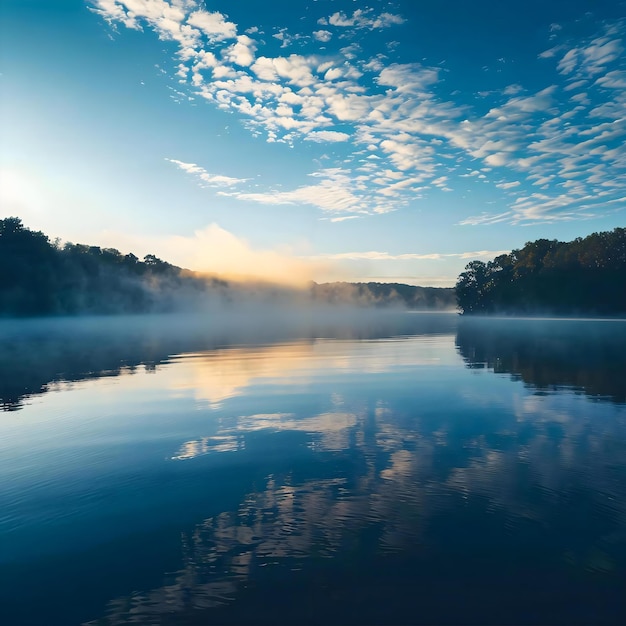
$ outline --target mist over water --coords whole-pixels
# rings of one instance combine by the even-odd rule
[[[290,307],[256,303],[254,307],[216,307],[201,313],[115,316],[92,316],[22,320],[0,320],[0,401],[4,411],[20,407],[22,397],[47,391],[49,383],[54,383],[134,373],[139,366],[150,371],[165,362],[171,355],[241,345],[273,344],[293,340],[314,340],[320,338],[353,339],[371,339],[418,333],[438,333],[451,332],[456,322],[454,314],[410,313],[400,309],[375,310],[344,306]]]
[[[321,308],[310,311],[260,309],[210,317],[193,315],[37,320],[0,323],[0,390],[4,410],[0,424],[0,621],[13,624],[450,623],[623,624],[626,571],[626,351],[625,321],[470,319],[448,314]]]

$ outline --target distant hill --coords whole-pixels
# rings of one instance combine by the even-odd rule
[[[383,283],[373,282],[363,283],[333,282],[335,283],[315,284],[311,287],[311,293],[314,301],[336,304],[354,304],[362,306],[402,306],[414,310],[456,310],[456,304],[455,289],[449,288],[421,287],[398,283]]]
[[[245,306],[251,303],[263,303],[278,306],[292,304],[304,305],[327,304],[365,307],[400,306],[415,309],[449,309],[455,306],[453,289],[425,288],[399,284],[365,283],[347,283],[311,284],[309,291],[258,282],[234,282],[194,272],[175,266],[150,254],[141,259],[133,254],[123,254],[115,249],[80,244],[52,242],[44,233],[26,228],[18,217],[0,220],[0,317],[16,317],[57,315],[137,313],[205,310],[212,306]]]
[[[569,242],[541,239],[526,243],[523,248],[497,257],[488,263],[474,261],[468,264],[456,283],[456,290],[459,308],[466,314],[504,313],[509,314],[626,315],[626,228],[617,228],[612,231],[596,233]]]

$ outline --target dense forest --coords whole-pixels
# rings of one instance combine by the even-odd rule
[[[458,306],[465,314],[571,314],[626,315],[626,228],[617,228],[609,232],[594,233],[584,238],[578,238],[570,242],[542,239],[527,243],[522,249],[501,255],[489,262],[473,261],[467,265],[456,284]]]
[[[265,283],[237,283],[183,269],[166,262],[153,255],[147,255],[141,260],[133,254],[123,254],[116,249],[52,241],[44,233],[26,228],[18,217],[0,220],[0,317],[19,317],[55,315],[136,313],[202,310],[210,306],[244,306],[269,302],[274,305],[309,304],[327,304],[366,307],[402,307],[414,309],[455,309],[454,289],[426,288],[398,284],[363,283],[359,284],[344,283],[310,284],[310,288],[301,290]]]
[[[626,227],[593,234],[570,242],[542,239],[527,243],[523,248],[498,256],[491,262],[472,261],[458,278],[456,290],[386,283],[311,283],[309,289],[298,290],[262,283],[237,283],[183,269],[149,254],[142,259],[132,254],[123,254],[116,249],[52,241],[43,233],[26,228],[18,217],[0,219],[0,317],[161,312],[196,310],[210,304],[249,304],[253,302],[348,305],[364,307],[401,307],[418,310],[442,310],[458,308],[465,314],[590,314],[605,315],[626,314]]]
[[[209,287],[214,290],[225,289],[228,285],[223,281],[195,276],[152,255],[146,255],[142,261],[132,254],[123,255],[116,249],[69,243],[51,242],[44,233],[27,229],[17,217],[0,220],[0,316],[64,315],[82,313],[107,313],[160,311],[177,310],[186,300],[194,300]]]

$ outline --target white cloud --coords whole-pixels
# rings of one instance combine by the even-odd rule
[[[507,182],[496,184],[495,186],[499,188],[507,190],[507,189],[511,189],[519,186],[521,182],[517,181],[512,181],[514,182]]]
[[[278,32],[273,34],[272,37],[280,41],[281,41],[281,48],[286,48],[292,45],[293,43],[298,42],[301,44],[305,43],[310,40],[310,36],[302,34],[295,34],[289,33],[288,28],[280,28]]]
[[[524,89],[521,85],[517,84],[513,84],[508,86],[503,90],[503,94],[509,96],[517,95],[518,94],[524,91]]]
[[[418,64],[396,64],[394,63],[382,70],[377,79],[379,85],[394,87],[399,92],[423,92],[431,85],[437,82],[439,70],[434,68],[425,68]]]
[[[348,216],[336,217],[330,218],[330,222],[336,223],[354,219],[358,219],[362,217],[361,216],[355,215],[352,215]]]
[[[184,171],[189,174],[195,175],[201,180],[209,186],[214,187],[230,187],[241,184],[250,180],[220,175],[210,174],[203,168],[193,163],[188,163],[173,159],[166,158],[166,160],[172,163]]]
[[[505,165],[508,161],[507,155],[504,153],[494,153],[496,154],[491,154],[485,157],[485,162],[493,166],[500,166]]]
[[[304,204],[316,207],[324,211],[334,212],[363,213],[368,213],[370,208],[357,182],[351,177],[349,172],[338,168],[317,171],[313,176],[321,180],[316,184],[305,185],[289,191],[278,190],[266,192],[222,192],[222,194],[234,197],[242,200],[274,205],[289,204]]]
[[[402,171],[407,171],[416,169],[431,175],[435,170],[434,153],[434,149],[424,141],[406,141],[406,142],[389,139],[385,139],[380,144],[381,149],[387,154],[396,168]]]
[[[263,57],[259,57],[251,68],[256,75],[263,80],[277,80],[281,78],[286,79],[288,83],[292,83],[298,87],[304,88],[309,87],[314,84],[316,80],[313,75],[312,71],[318,64],[314,57],[306,57],[301,55],[293,54],[288,57],[277,57],[273,58]]]
[[[496,215],[483,212],[477,216],[471,216],[459,222],[459,225],[469,225],[473,226],[476,225],[493,224],[505,222],[509,222],[513,216],[513,211],[507,211]]]
[[[323,258],[333,260],[359,260],[382,261],[430,260],[442,260],[448,258],[471,259],[486,258],[490,258],[510,252],[508,250],[502,251],[483,250],[479,251],[454,253],[412,253],[392,254],[387,252],[373,251],[351,252],[322,255],[313,258]]]
[[[351,27],[359,29],[367,29],[372,30],[386,28],[395,25],[403,24],[405,20],[402,16],[385,12],[378,15],[373,15],[373,9],[367,8],[355,10],[352,15],[348,15],[342,11],[336,12],[327,18],[323,18],[317,22],[320,24],[346,28]]]
[[[263,279],[301,285],[317,276],[333,274],[337,272],[330,259],[314,259],[298,255],[295,250],[286,246],[276,249],[265,249],[256,247],[246,240],[223,228],[216,223],[212,223],[188,236],[173,236],[161,237],[133,236],[107,231],[97,237],[99,245],[109,245],[122,250],[129,249],[141,255],[150,253],[166,259],[177,266],[196,271],[226,277]]]
[[[321,29],[320,30],[314,31],[312,33],[315,39],[318,41],[325,43],[330,41],[332,37],[332,33],[330,31]]]
[[[579,46],[569,49],[558,62],[557,69],[563,75],[571,75],[576,79],[593,77],[604,72],[608,65],[620,58],[624,50],[620,30],[614,25],[607,25],[602,36],[591,39]]]
[[[602,87],[613,89],[626,89],[626,71],[622,71],[614,70],[607,73],[596,80],[595,84]]]
[[[544,51],[538,55],[538,58],[543,59],[554,58],[557,54],[563,50],[563,46],[559,45],[558,45]]]
[[[237,37],[237,42],[224,51],[224,58],[236,65],[248,67],[254,62],[254,54],[256,50],[256,42],[246,35],[241,35]]]
[[[283,43],[295,41],[310,46],[311,54],[271,55],[265,42],[250,38],[258,29],[246,28],[247,35],[238,34],[237,26],[220,13],[205,11],[197,0],[93,0],[93,10],[114,25],[153,29],[161,38],[178,42],[176,74],[182,84],[175,97],[181,99],[185,89],[223,110],[236,113],[253,135],[292,146],[301,141],[330,144],[351,141],[333,156],[336,167],[313,173],[316,183],[291,189],[233,189],[247,180],[209,173],[193,163],[173,162],[205,184],[229,189],[223,192],[246,201],[282,204],[307,204],[328,212],[362,215],[396,210],[428,193],[428,185],[448,190],[465,177],[500,190],[504,201],[509,201],[518,182],[502,182],[502,178],[524,178],[548,198],[529,196],[527,203],[496,215],[468,218],[463,223],[552,219],[561,214],[571,219],[588,215],[589,199],[610,192],[623,197],[626,129],[620,120],[626,119],[626,74],[618,63],[623,57],[623,25],[607,24],[599,34],[566,47],[557,41],[539,57],[553,62],[553,79],[533,94],[517,82],[491,94],[492,107],[486,114],[458,101],[442,99],[450,70],[413,63],[390,63],[383,51],[369,59],[355,42],[325,56],[315,42],[352,37],[351,29],[373,30],[403,23],[403,17],[362,8],[350,13],[336,12],[318,22],[325,27],[304,35],[292,35],[282,28],[274,35]],[[550,37],[561,38],[565,29],[552,28]],[[498,168],[498,178],[486,173],[485,165]]]
[[[194,26],[200,30],[208,37],[210,41],[216,42],[229,39],[235,39],[237,30],[235,24],[227,21],[221,13],[217,12],[208,12],[204,10],[197,10],[189,15],[187,22],[190,26]]]
[[[332,142],[342,142],[346,141],[350,139],[350,135],[346,133],[337,131],[323,130],[325,131],[313,131],[308,134],[305,138],[305,140],[312,141],[320,143]]]

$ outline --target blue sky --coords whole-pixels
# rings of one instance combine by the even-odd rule
[[[122,252],[151,253],[193,269],[294,279],[388,280],[427,285],[450,285],[469,260],[489,258],[540,237],[568,239],[626,224],[626,3],[620,0],[496,2],[492,0],[319,1],[133,0],[3,0],[1,11],[2,173],[0,216],[19,215],[26,225],[67,241],[118,247]]]

